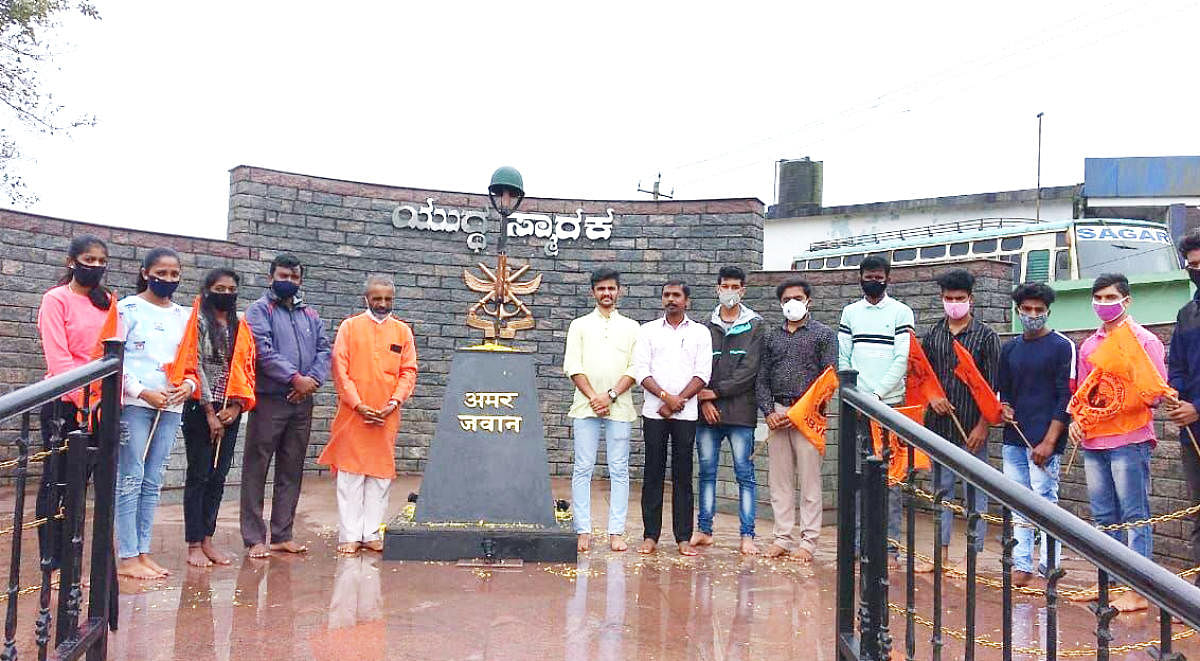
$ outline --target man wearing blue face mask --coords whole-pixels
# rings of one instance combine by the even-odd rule
[[[256,383],[257,406],[249,415],[243,463],[240,521],[242,537],[250,557],[266,557],[272,551],[300,553],[308,549],[292,539],[292,528],[301,485],[302,471],[310,433],[313,404],[312,395],[330,375],[331,347],[324,324],[315,310],[305,305],[299,294],[303,268],[295,256],[280,253],[272,262],[270,268],[270,287],[264,295],[248,307],[245,316],[255,338],[257,352]],[[272,458],[275,465],[269,547],[263,509],[266,477]]]
[[[1023,283],[1014,289],[1012,296],[1024,332],[1008,341],[1001,347],[997,381],[1005,421],[1002,456],[1004,474],[1052,503],[1057,503],[1061,456],[1066,446],[1069,417],[1066,408],[1071,395],[1076,367],[1075,347],[1072,341],[1047,325],[1051,305],[1055,299],[1055,291],[1044,283]],[[1018,515],[1014,533],[1017,543],[1013,553],[1013,585],[1026,586],[1033,580],[1035,568],[1032,557],[1034,530]],[[1047,563],[1047,543],[1043,534],[1038,572],[1044,574]]]

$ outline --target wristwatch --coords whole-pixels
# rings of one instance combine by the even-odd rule
[[[618,394],[614,389],[609,389],[608,391],[607,389],[607,395],[611,398],[609,399],[615,401],[619,395]]]

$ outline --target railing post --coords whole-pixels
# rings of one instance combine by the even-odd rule
[[[860,553],[862,558],[862,602],[860,606],[861,620],[861,650],[864,659],[878,660],[890,658],[890,635],[888,629],[888,613],[887,550],[888,542],[886,529],[888,489],[886,484],[887,472],[882,459],[873,456],[866,459],[863,465],[861,506],[863,510]]]
[[[29,454],[30,412],[25,412],[22,417],[20,434],[18,438],[18,459],[16,475],[12,541],[10,561],[9,582],[7,592],[7,609],[5,623],[5,638],[3,651],[0,656],[5,661],[15,661],[18,657],[15,638],[17,626],[17,600],[20,583],[20,575],[25,499]]]
[[[1012,661],[1012,648],[1013,628],[1012,624],[1013,610],[1013,586],[1012,582],[1013,554],[1017,541],[1014,537],[1013,516],[1011,509],[1004,507],[1002,513],[1002,556],[1001,560],[1002,572],[1002,661]]]
[[[110,629],[117,616],[112,592],[116,590],[113,540],[115,509],[115,488],[120,430],[120,401],[122,389],[122,369],[104,379],[101,386],[100,419],[95,438],[96,458],[94,477],[94,505],[90,573],[91,583],[88,608],[88,618],[101,618]],[[103,636],[87,651],[87,661],[99,661],[107,657],[107,635]],[[104,357],[123,361],[123,341],[107,340],[104,347]]]
[[[86,514],[86,466],[88,458],[87,435],[80,429],[69,434],[65,470],[66,488],[64,496],[64,529],[60,553],[60,580],[55,647],[77,634],[82,597],[81,584],[81,572],[83,548],[83,531]]]
[[[839,408],[837,518],[837,589],[835,659],[842,659],[842,645],[844,640],[853,638],[855,626],[854,620],[855,586],[854,564],[858,539],[858,473],[858,412],[841,396]],[[841,390],[857,388],[857,371],[847,370],[838,373]]]

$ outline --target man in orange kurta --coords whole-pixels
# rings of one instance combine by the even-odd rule
[[[380,533],[389,486],[395,475],[394,445],[400,422],[400,408],[413,392],[417,373],[416,349],[411,327],[391,315],[395,291],[392,279],[374,274],[367,279],[364,296],[368,311],[346,319],[339,327],[333,349],[332,372],[338,395],[338,409],[332,424],[329,441],[318,459],[318,464],[329,465],[336,475],[339,518],[339,553],[356,553],[361,546],[380,552],[383,546]]]

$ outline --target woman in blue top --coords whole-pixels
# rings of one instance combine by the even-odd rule
[[[190,397],[197,385],[189,379],[176,388],[168,382],[165,366],[173,361],[191,311],[170,301],[182,276],[179,256],[169,248],[156,248],[146,255],[137,279],[137,294],[123,299],[117,304],[120,321],[126,332],[123,393],[122,430],[118,456],[116,518],[118,574],[139,579],[162,578],[170,573],[150,557],[151,532],[166,465],[179,427],[183,402]]]

